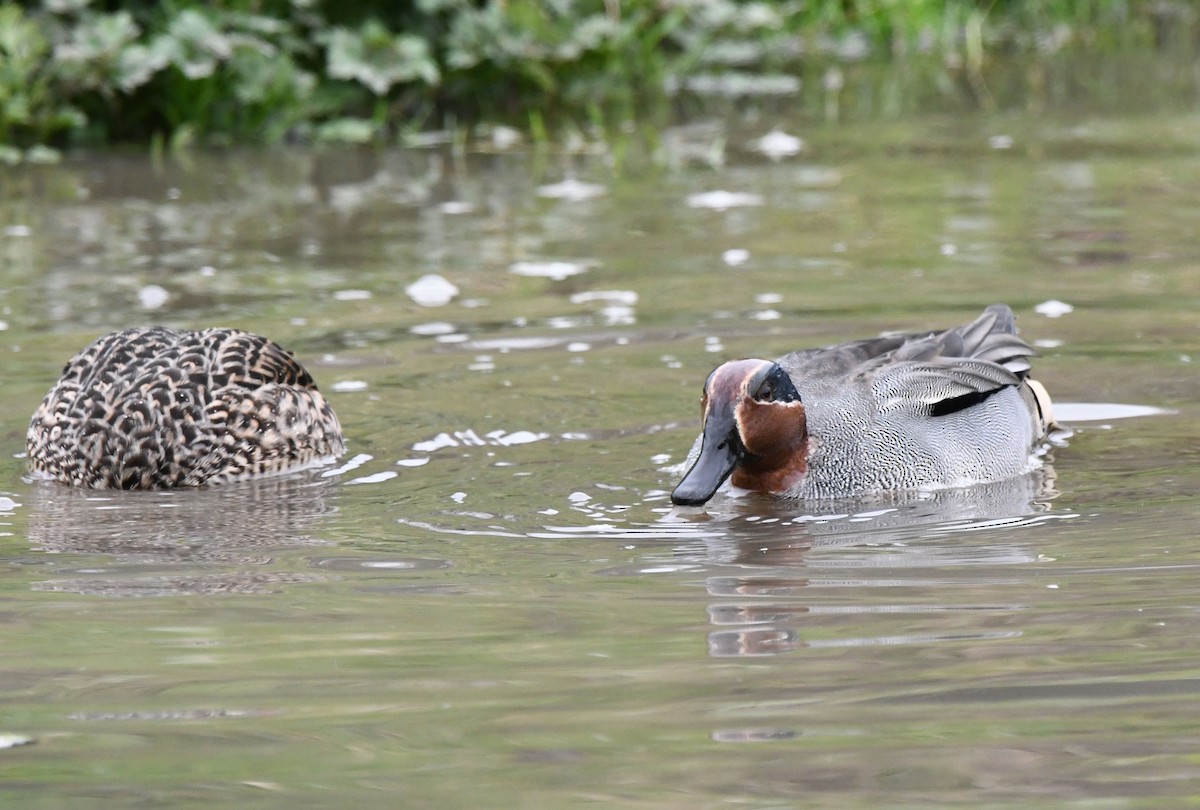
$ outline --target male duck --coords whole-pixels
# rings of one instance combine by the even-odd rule
[[[1028,376],[1033,350],[1017,336],[1012,309],[996,303],[971,323],[939,332],[896,334],[823,348],[793,352],[773,362],[757,359],[729,361],[708,375],[702,399],[703,432],[693,449],[694,463],[670,496],[677,505],[704,505],[730,475],[734,486],[757,492],[795,498],[829,498],[896,490],[949,487],[1010,478],[1040,466],[1038,451],[1055,425],[1046,389]]]
[[[153,327],[123,330],[100,338],[72,359],[33,416],[27,435],[28,464],[34,473],[78,486],[93,488],[151,489],[232,481],[287,470],[345,452],[340,422],[296,356],[266,338],[233,329],[179,330]]]

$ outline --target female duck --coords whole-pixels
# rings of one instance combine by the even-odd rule
[[[182,330],[153,327],[126,330],[103,336],[72,359],[33,416],[27,435],[28,464],[35,474],[82,487],[144,489],[190,486],[238,480],[300,467],[345,452],[340,422],[312,379],[294,355],[266,338],[233,329]]]
[[[1049,396],[1040,384],[1028,377],[1033,350],[1017,336],[1013,313],[1007,306],[995,304],[971,323],[940,332],[891,335],[824,348],[798,351],[773,361],[753,359],[728,362],[709,374],[702,398],[703,432],[693,449],[694,463],[671,495],[677,505],[701,505],[708,501],[728,477],[735,486],[762,493],[797,498],[831,498],[895,490],[960,486],[1013,477],[1040,466],[1039,450],[1054,426]]]

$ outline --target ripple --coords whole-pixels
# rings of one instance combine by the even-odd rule
[[[510,433],[502,429],[493,430],[481,437],[473,429],[457,430],[453,433],[443,432],[430,439],[414,443],[413,450],[420,452],[432,452],[445,448],[461,446],[510,446],[527,444],[551,438],[550,434],[524,430],[520,430]]]
[[[398,477],[399,474],[395,471],[389,470],[373,474],[352,479],[346,482],[347,485],[353,485],[381,483]]]
[[[197,708],[193,709],[175,709],[117,712],[85,712],[68,715],[68,719],[78,721],[103,722],[207,720],[226,718],[250,718],[271,717],[280,713],[276,710],[234,709],[217,708],[213,709]]]
[[[119,597],[157,597],[185,595],[258,594],[278,592],[280,585],[309,583],[325,581],[323,577],[283,572],[261,572],[241,574],[145,577],[106,580],[96,579],[51,580],[34,583],[31,590],[43,592],[60,592]]]
[[[1131,404],[1105,403],[1054,402],[1055,417],[1064,422],[1099,421],[1159,415],[1168,415],[1175,412],[1169,410],[1150,406]]]
[[[982,631],[978,632],[910,634],[834,639],[827,638],[806,640],[796,631],[777,628],[752,628],[739,630],[711,632],[708,637],[709,654],[713,657],[766,657],[790,653],[802,649],[822,649],[871,646],[893,646],[970,641],[996,640],[1018,638],[1024,635],[1019,631]]]
[[[341,572],[373,571],[388,572],[403,572],[445,569],[453,566],[449,560],[430,558],[404,557],[367,558],[361,557],[337,556],[335,557],[312,557],[308,559],[309,564],[314,567]]]
[[[353,470],[374,459],[371,454],[358,454],[345,462],[340,466],[336,468],[322,472],[321,477],[326,478],[341,475]]]
[[[734,743],[748,743],[769,742],[796,739],[799,735],[797,731],[785,729],[731,729],[712,732],[712,739],[717,742]]]

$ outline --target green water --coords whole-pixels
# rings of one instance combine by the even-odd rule
[[[783,120],[716,124],[664,133],[657,153],[450,150],[223,153],[160,161],[108,153],[0,173],[0,741],[27,743],[0,749],[0,803],[17,807],[679,807],[1161,807],[1200,803],[1197,533],[1200,265],[1194,231],[1200,216],[1200,117],[1162,112],[1133,118],[991,116],[821,127]],[[1035,369],[1058,401],[1156,406],[1166,415],[1081,422],[1048,476],[901,505],[716,501],[706,515],[671,513],[667,496],[697,429],[699,386],[724,359],[965,321],[993,300],[1012,304],[1025,337],[1043,347]],[[79,493],[22,479],[25,423],[67,358],[102,331],[150,323],[239,326],[269,335],[300,354],[340,414],[351,446],[343,467],[246,485],[177,493]],[[772,161],[745,146],[777,125],[807,141],[802,153]],[[423,306],[405,288],[432,273],[458,288],[448,304]],[[688,205],[691,196],[716,191],[758,196],[726,211]],[[1075,309],[1054,319],[1034,310],[1054,299]]]

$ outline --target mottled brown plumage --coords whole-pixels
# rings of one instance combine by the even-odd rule
[[[72,359],[34,414],[26,437],[30,470],[69,484],[92,488],[152,489],[228,482],[287,470],[341,454],[345,446],[339,421],[311,377],[292,354],[266,338],[233,329],[180,330],[154,327],[124,330],[100,338]]]

